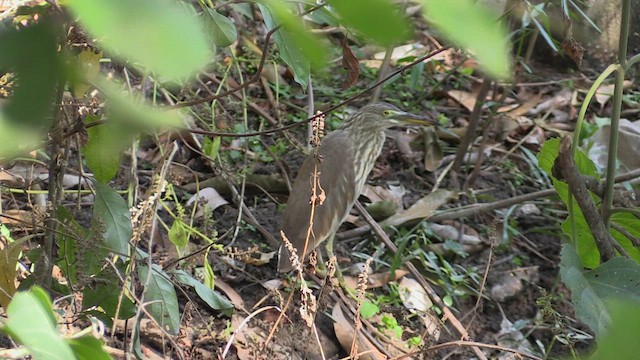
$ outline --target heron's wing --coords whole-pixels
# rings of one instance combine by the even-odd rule
[[[353,144],[349,137],[342,131],[334,131],[323,139],[318,151],[321,156],[318,166],[320,189],[317,190],[318,195],[324,190],[325,199],[322,205],[317,205],[314,212],[312,232],[307,247],[306,257],[317,245],[333,236],[353,205],[359,194],[355,194],[355,164]],[[282,229],[301,257],[308,231],[311,213],[311,200],[314,166],[316,160],[313,155],[309,155],[304,161],[293,184],[286,210],[283,216]],[[287,249],[282,245],[280,251],[278,270],[285,272],[291,270],[291,263]]]

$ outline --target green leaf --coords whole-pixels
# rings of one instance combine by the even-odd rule
[[[604,332],[598,340],[596,351],[587,359],[591,360],[608,360],[612,359],[621,360],[633,360],[637,359],[640,352],[640,343],[638,340],[638,324],[640,324],[640,308],[637,303],[625,301],[615,301],[610,304],[611,316],[611,325]]]
[[[148,266],[144,265],[139,266],[139,277],[141,282],[146,285],[144,296],[144,302],[148,304],[147,308],[149,312],[158,323],[168,332],[173,335],[177,335],[179,331],[180,321],[180,316],[176,293],[172,283],[168,280],[169,276],[158,266],[154,264],[150,274]]]
[[[602,298],[599,297],[583,273],[583,266],[578,255],[573,247],[569,244],[564,244],[562,250],[561,254],[560,275],[562,280],[572,292],[572,302],[575,308],[577,317],[588,326],[597,334],[602,333],[603,329],[610,324],[611,319]]]
[[[128,136],[123,137],[111,121],[97,126],[93,126],[87,129],[88,139],[86,146],[82,147],[82,152],[86,160],[88,166],[97,180],[103,183],[107,183],[116,175],[119,168],[120,158],[125,148],[129,145]],[[100,119],[98,117],[89,115],[84,120],[89,124]]]
[[[409,38],[411,34],[410,28],[407,20],[400,13],[398,7],[388,0],[330,0],[328,2],[342,18],[342,22],[347,26],[353,28],[364,36],[383,46],[387,47],[401,42]]]
[[[184,248],[188,245],[189,239],[189,233],[185,223],[179,219],[175,219],[168,233],[169,239],[177,248]]]
[[[58,235],[59,244],[58,259],[57,264],[61,269],[69,281],[73,284],[77,284],[76,251],[76,238],[84,238],[88,235],[84,228],[76,221],[68,210],[62,206],[59,206],[56,212],[56,217],[65,230]],[[90,276],[93,274],[85,274]]]
[[[204,16],[206,26],[208,30],[208,35],[212,38],[214,45],[225,47],[231,45],[237,38],[237,30],[234,23],[231,20],[210,8],[206,8],[207,11]]]
[[[212,57],[202,25],[194,12],[172,0],[113,0],[105,1],[83,0],[72,0],[68,5],[83,26],[98,39],[109,52],[128,60],[141,63],[152,71],[170,80],[177,80],[187,77],[206,65]]]
[[[98,284],[93,287],[84,287],[83,292],[82,309],[86,310],[93,307],[99,307],[103,310],[105,314],[112,318],[116,318],[116,310],[120,307],[117,317],[120,319],[128,319],[134,316],[136,312],[136,307],[132,300],[126,296],[122,296],[122,301],[120,301],[120,296],[121,290],[119,284],[115,283],[103,284]]]
[[[616,212],[611,215],[611,221],[612,225],[617,225],[623,228],[624,230],[637,239],[640,239],[640,220],[634,215],[628,212]],[[621,246],[625,249],[631,258],[640,264],[640,249],[632,244],[628,237],[621,233],[613,227],[611,229],[611,233],[615,240],[619,242]]]
[[[369,301],[364,301],[362,304],[360,309],[360,313],[363,319],[369,319],[374,316],[378,314],[380,310],[378,306]]]
[[[203,150],[206,155],[211,158],[211,161],[215,161],[219,155],[219,151],[221,143],[221,137],[216,136],[212,139],[208,137],[204,138],[203,143]]]
[[[52,360],[63,360],[75,358],[70,346],[66,343],[56,328],[56,323],[51,306],[51,302],[48,296],[44,290],[38,287],[34,287],[29,292],[18,292],[14,297],[7,309],[8,318],[5,323],[4,330],[16,341],[24,345],[29,351],[35,359]]]
[[[215,287],[215,275],[213,269],[210,264],[208,254],[209,256],[209,249],[208,249],[205,254],[205,259],[203,269],[204,267],[204,284],[209,288],[214,289]]]
[[[307,31],[304,27],[300,19],[291,13],[291,7],[281,0],[274,0],[266,1],[262,0],[258,5],[267,27],[270,31],[279,25],[283,26],[272,37],[278,46],[282,60],[290,67],[294,75],[294,80],[306,89],[311,66],[318,67],[324,65],[327,51],[323,43],[315,36]]]
[[[560,274],[563,281],[572,292],[572,301],[575,307],[577,317],[591,328],[598,336],[602,336],[613,323],[610,309],[612,301],[624,300],[633,303],[635,308],[640,308],[640,266],[633,260],[621,257],[613,258],[595,269],[591,270],[583,270],[583,266],[575,250],[571,245],[565,244],[562,249]]]
[[[91,336],[88,335],[77,338],[68,339],[67,342],[71,347],[75,354],[75,359],[80,360],[110,360],[113,358],[104,350],[103,346],[102,341]]]
[[[224,310],[233,309],[233,304],[228,301],[225,297],[218,292],[209,288],[182,270],[175,270],[168,273],[175,275],[177,280],[181,283],[194,288],[199,297],[209,305],[213,310]]]
[[[180,126],[182,122],[178,111],[174,110],[168,111],[159,109],[151,106],[146,103],[134,98],[130,94],[122,92],[120,88],[116,84],[101,77],[96,77],[93,80],[101,92],[103,92],[109,100],[107,107],[107,114],[106,118],[120,126],[113,129],[117,135],[127,139],[133,139],[137,134],[135,130],[140,131],[154,129],[164,126]]]
[[[640,266],[633,260],[622,257],[616,257],[604,263],[596,269],[585,272],[585,277],[593,287],[597,295],[603,298],[613,298],[637,301],[640,305]]]
[[[508,42],[505,27],[498,21],[498,17],[482,6],[476,6],[475,1],[469,0],[421,0],[425,17],[430,21],[451,41],[458,46],[471,52],[477,59],[479,63],[488,74],[496,78],[505,79],[510,76]]]
[[[129,208],[123,198],[116,192],[108,186],[96,181],[93,182],[96,194],[93,212],[94,222],[99,221],[104,225],[104,239],[106,247],[111,251],[121,254],[128,254],[129,242],[132,236],[132,228]]]
[[[46,22],[41,22],[28,27],[23,27],[18,30],[7,30],[0,32],[0,59],[0,68],[14,72],[16,79],[12,94],[7,102],[2,107],[2,112],[16,124],[25,128],[46,126],[50,121],[48,116],[52,108],[51,104],[55,94],[57,83],[62,75],[62,68],[57,55],[57,40],[56,36],[59,29]]]

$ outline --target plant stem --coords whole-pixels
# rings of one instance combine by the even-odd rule
[[[623,0],[621,12],[621,23],[618,54],[618,62],[620,66],[616,74],[614,95],[610,129],[609,148],[607,167],[607,177],[602,209],[602,215],[606,230],[609,231],[610,227],[610,211],[613,201],[614,176],[616,170],[619,127],[623,90],[623,82],[625,77],[627,49],[629,29],[630,13],[630,6],[631,0]]]

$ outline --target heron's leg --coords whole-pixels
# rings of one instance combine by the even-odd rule
[[[330,262],[335,256],[333,249],[334,241],[334,236],[332,236],[327,240],[326,247],[327,255],[329,259]],[[340,268],[337,263],[337,260],[335,265],[336,269],[335,275],[338,280],[341,287],[346,288],[345,285],[344,278]]]

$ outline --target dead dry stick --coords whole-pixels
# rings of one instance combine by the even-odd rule
[[[557,179],[565,181],[569,186],[570,191],[574,197],[584,216],[594,237],[595,242],[600,254],[601,261],[604,262],[615,257],[614,242],[616,241],[612,239],[584,181],[583,181],[574,161],[571,152],[571,138],[568,136],[564,136],[560,143],[558,156],[552,168],[552,173]]]
[[[454,341],[431,346],[421,351],[418,353],[423,353],[440,350],[451,347],[463,347],[468,346],[475,347],[479,347],[498,350],[515,354],[522,358],[526,358],[534,360],[542,360],[542,358],[519,351],[514,349],[508,348],[502,346],[482,343],[477,342],[463,341]],[[398,357],[393,360],[399,360],[409,358],[418,354],[414,353],[406,356]]]
[[[454,220],[463,217],[471,216],[482,213],[499,209],[507,208],[511,206],[541,198],[552,196],[557,194],[556,189],[546,189],[527,194],[517,196],[507,199],[489,203],[481,203],[440,212],[424,219],[433,222],[438,222],[448,220]],[[340,241],[363,236],[371,231],[371,225],[365,225],[360,227],[342,232],[336,235],[336,240]],[[616,183],[628,181],[640,177],[640,168],[615,177]]]
[[[458,332],[461,336],[463,340],[468,340],[469,336],[464,327],[429,284],[424,279],[415,266],[410,261],[404,264],[406,267],[427,293],[435,305],[436,304],[441,309],[445,316]],[[394,254],[397,252],[397,248],[377,222],[371,217],[363,206],[357,201],[355,205],[359,213],[364,219],[373,229],[376,234],[380,239]],[[487,359],[477,346],[472,346],[471,348],[479,359]]]

